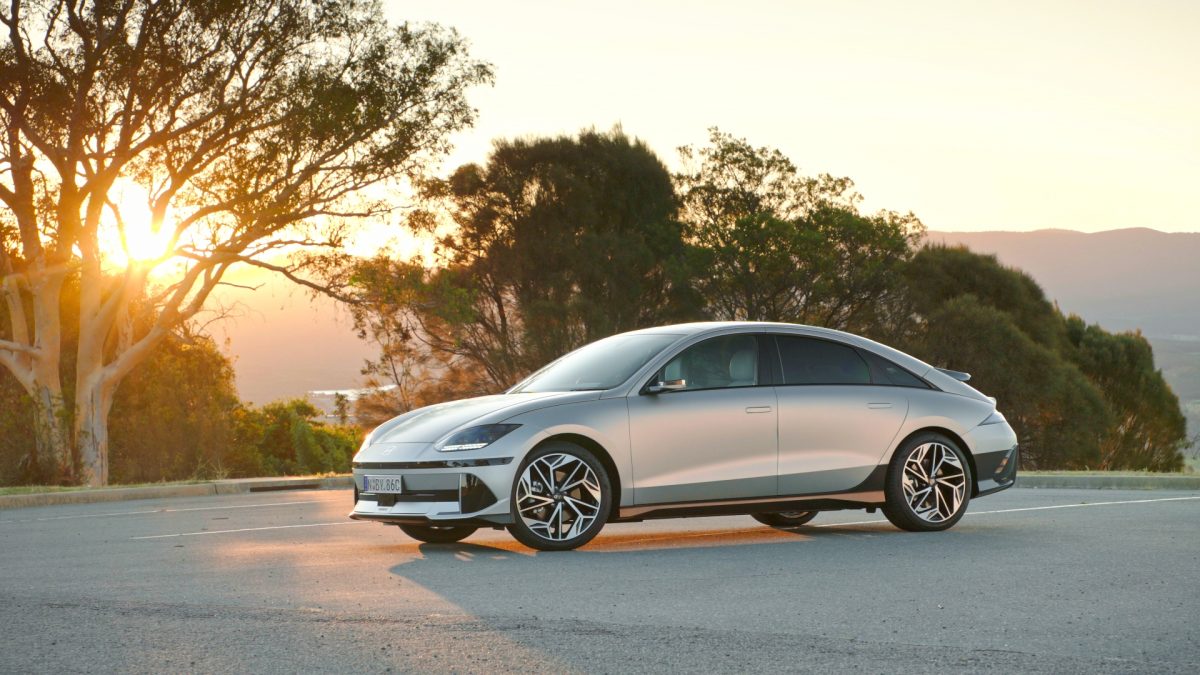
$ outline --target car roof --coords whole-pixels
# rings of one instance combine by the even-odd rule
[[[716,332],[721,330],[739,328],[763,330],[794,329],[801,329],[816,334],[827,334],[832,337],[856,337],[851,334],[831,329],[801,324],[777,322],[742,321],[703,321],[660,326],[631,331],[638,334],[659,334],[694,335],[709,332]]]

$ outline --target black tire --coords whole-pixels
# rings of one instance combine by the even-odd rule
[[[473,534],[479,528],[471,526],[439,525],[424,525],[402,524],[398,527],[410,537],[426,543],[455,543]]]
[[[802,526],[815,518],[818,513],[817,511],[785,511],[787,512],[764,513],[759,513],[751,514],[753,518],[759,522],[772,527],[786,529]]]
[[[579,445],[565,441],[552,441],[532,451],[522,463],[514,479],[510,500],[513,523],[507,527],[513,537],[528,547],[544,551],[559,551],[575,549],[591,541],[604,526],[611,508],[613,492],[608,474],[603,465],[591,451]],[[592,471],[599,494],[598,500],[592,489],[579,485],[560,494],[550,488],[549,479],[564,484],[555,487],[566,487],[573,478],[565,467],[585,473],[575,462],[580,462]],[[521,493],[523,477],[531,470],[530,495],[524,498],[529,522],[522,515]],[[564,470],[550,469],[552,475],[534,473],[559,459],[553,455],[566,456],[571,465],[564,464]],[[569,533],[575,529],[576,521],[580,521],[580,529],[574,536]],[[546,533],[542,534],[533,528],[545,524]],[[563,529],[565,525],[571,526],[564,537]],[[548,480],[542,481],[533,476],[545,476]],[[598,502],[593,509],[586,502]],[[571,518],[570,522],[564,522],[564,516]],[[539,515],[547,520],[538,521]],[[530,469],[537,462],[537,468]]]
[[[940,531],[948,529],[957,523],[965,514],[970,500],[973,484],[970,463],[963,449],[950,439],[938,433],[924,433],[913,437],[898,448],[890,463],[885,486],[885,503],[881,510],[889,521],[900,529],[916,532]],[[918,474],[922,471],[929,473],[933,465],[940,467],[934,473],[933,485],[922,483]],[[906,465],[911,458],[914,462],[908,479],[910,492],[906,495]],[[939,453],[946,460],[940,464],[936,454],[927,463],[923,458],[931,453]],[[916,508],[909,502],[911,496],[920,508]],[[926,455],[918,455],[924,447]],[[952,508],[957,499],[957,509]]]

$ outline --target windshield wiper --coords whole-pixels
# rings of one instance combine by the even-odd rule
[[[601,391],[607,389],[606,387],[584,387],[580,388],[574,388],[567,390],[572,392],[581,391]]]

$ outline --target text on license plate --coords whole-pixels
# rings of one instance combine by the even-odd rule
[[[363,492],[378,493],[388,493],[397,494],[402,492],[402,476],[363,476],[362,480]]]

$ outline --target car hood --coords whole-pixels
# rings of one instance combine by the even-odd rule
[[[453,401],[420,408],[392,419],[377,428],[370,436],[370,444],[383,443],[432,443],[454,430],[468,425],[498,423],[510,417],[541,408],[573,402],[598,399],[599,391],[574,392],[524,393],[494,395]]]

